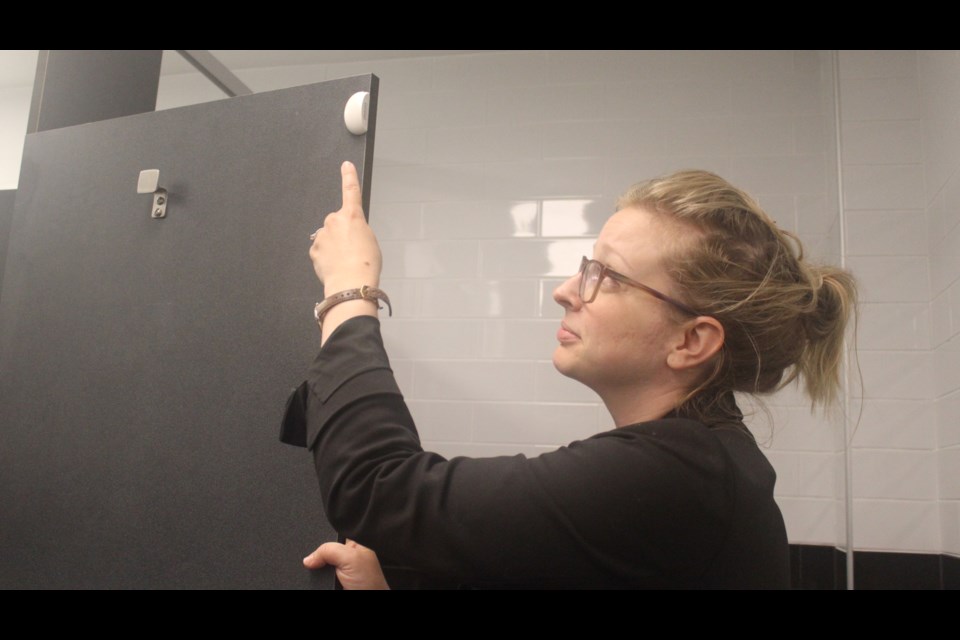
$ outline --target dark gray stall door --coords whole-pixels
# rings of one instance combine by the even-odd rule
[[[359,168],[367,195],[374,136],[352,136],[343,125],[343,107],[354,91],[371,91],[371,118],[376,113],[376,77],[363,76],[27,135],[9,242],[0,311],[0,587],[271,587],[332,586],[332,573],[313,574],[302,569],[301,558],[322,541],[336,537],[324,519],[309,455],[277,441],[286,396],[301,380],[320,343],[311,307],[323,295],[308,258],[309,235],[340,202],[340,162],[351,159]],[[152,196],[135,193],[141,169],[160,169],[160,185],[170,192],[166,219],[150,218]]]

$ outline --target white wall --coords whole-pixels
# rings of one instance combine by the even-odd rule
[[[372,71],[382,77],[371,220],[382,241],[385,259],[383,285],[395,301],[396,316],[382,323],[397,372],[428,446],[448,454],[537,453],[612,426],[593,394],[556,374],[549,363],[559,311],[548,293],[589,248],[616,196],[633,181],[682,167],[710,168],[757,195],[780,225],[798,231],[819,256],[836,263],[840,258],[830,56],[816,52],[544,52],[538,51],[242,70],[237,74],[257,92]],[[864,388],[863,417],[853,440],[856,548],[960,553],[960,361],[954,356],[960,341],[960,176],[960,70],[955,52],[843,52],[840,58],[847,260],[863,286],[863,315],[859,336]],[[778,471],[778,494],[792,542],[838,544],[843,541],[841,426],[809,414],[799,394],[789,389],[771,400],[774,432],[768,454]],[[158,109],[221,98],[198,73],[162,78]],[[15,135],[0,93],[0,135],[21,136],[26,120]],[[758,413],[754,428],[763,441],[772,437],[764,417]],[[11,182],[5,165],[0,163],[0,182]]]
[[[922,202],[928,217],[928,246],[930,265],[931,367],[933,404],[937,415],[936,456],[939,467],[936,480],[939,491],[940,548],[945,552],[960,556],[960,352],[960,223],[960,113],[960,57],[957,51],[919,52],[917,60],[923,147],[923,165],[926,179]]]

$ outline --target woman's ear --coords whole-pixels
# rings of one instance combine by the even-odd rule
[[[705,316],[699,316],[683,325],[682,332],[668,355],[667,362],[668,366],[676,371],[692,369],[710,360],[723,346],[725,334],[722,324],[713,317]]]

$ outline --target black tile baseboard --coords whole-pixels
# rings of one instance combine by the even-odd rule
[[[960,558],[946,555],[885,552],[854,551],[854,585],[856,590],[935,590],[960,588]],[[794,589],[829,590],[846,589],[846,553],[833,547],[816,545],[790,545],[791,563],[791,585]]]

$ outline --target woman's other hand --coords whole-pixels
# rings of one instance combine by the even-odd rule
[[[335,567],[337,577],[345,590],[384,590],[389,589],[381,568],[379,561],[374,551],[348,539],[345,544],[333,542],[324,543],[303,560],[304,566],[310,569],[318,569],[330,564]]]

